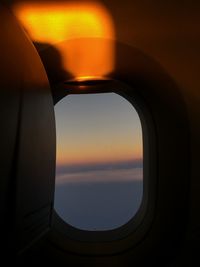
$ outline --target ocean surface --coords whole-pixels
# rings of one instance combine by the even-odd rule
[[[60,217],[69,224],[79,229],[92,231],[97,230],[101,231],[114,229],[119,227],[126,223],[135,215],[139,208],[142,200],[143,192],[142,168],[130,168],[126,169],[119,169],[101,170],[67,173],[58,174],[56,178],[56,186],[54,207]]]

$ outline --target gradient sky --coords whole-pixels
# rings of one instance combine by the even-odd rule
[[[112,93],[106,93],[107,94],[71,95],[67,96],[55,105],[57,143],[57,166],[63,165],[90,164],[111,162],[112,163],[138,159],[142,159],[142,131],[139,117],[136,111],[130,103],[119,95]]]
[[[69,224],[79,229],[92,231],[97,230],[101,231],[114,229],[129,221],[137,212],[141,204],[143,193],[143,187],[142,148],[142,131],[139,117],[136,111],[130,103],[119,95],[112,93],[106,94],[91,94],[73,95],[67,96],[57,103],[55,107],[57,138],[57,164],[56,175],[55,208],[60,217]]]

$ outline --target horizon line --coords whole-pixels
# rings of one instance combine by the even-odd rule
[[[143,166],[143,159],[141,158],[139,159],[132,159],[120,161],[110,162],[103,162],[87,163],[59,164],[56,165],[56,175],[60,175],[68,173],[76,173],[93,171],[114,170],[123,169],[142,168]]]

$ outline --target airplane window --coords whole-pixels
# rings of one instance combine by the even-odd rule
[[[142,201],[143,193],[143,158],[142,129],[140,119],[134,107],[124,98],[114,93],[104,93],[100,94],[90,94],[70,95],[65,97],[55,105],[57,144],[56,178],[55,197],[54,209],[57,213],[65,222],[78,229],[92,231],[102,231],[115,229],[123,225],[133,218],[139,208]]]

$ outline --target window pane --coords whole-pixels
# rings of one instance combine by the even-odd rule
[[[140,119],[134,107],[124,98],[114,93],[107,93],[105,94],[94,94],[72,95],[64,97],[55,107],[57,140],[56,188],[55,193],[55,202],[54,206],[57,213],[64,221],[78,229],[94,231],[99,231],[115,229],[126,223],[135,215],[139,208],[142,200],[143,192],[143,162],[142,131]]]

